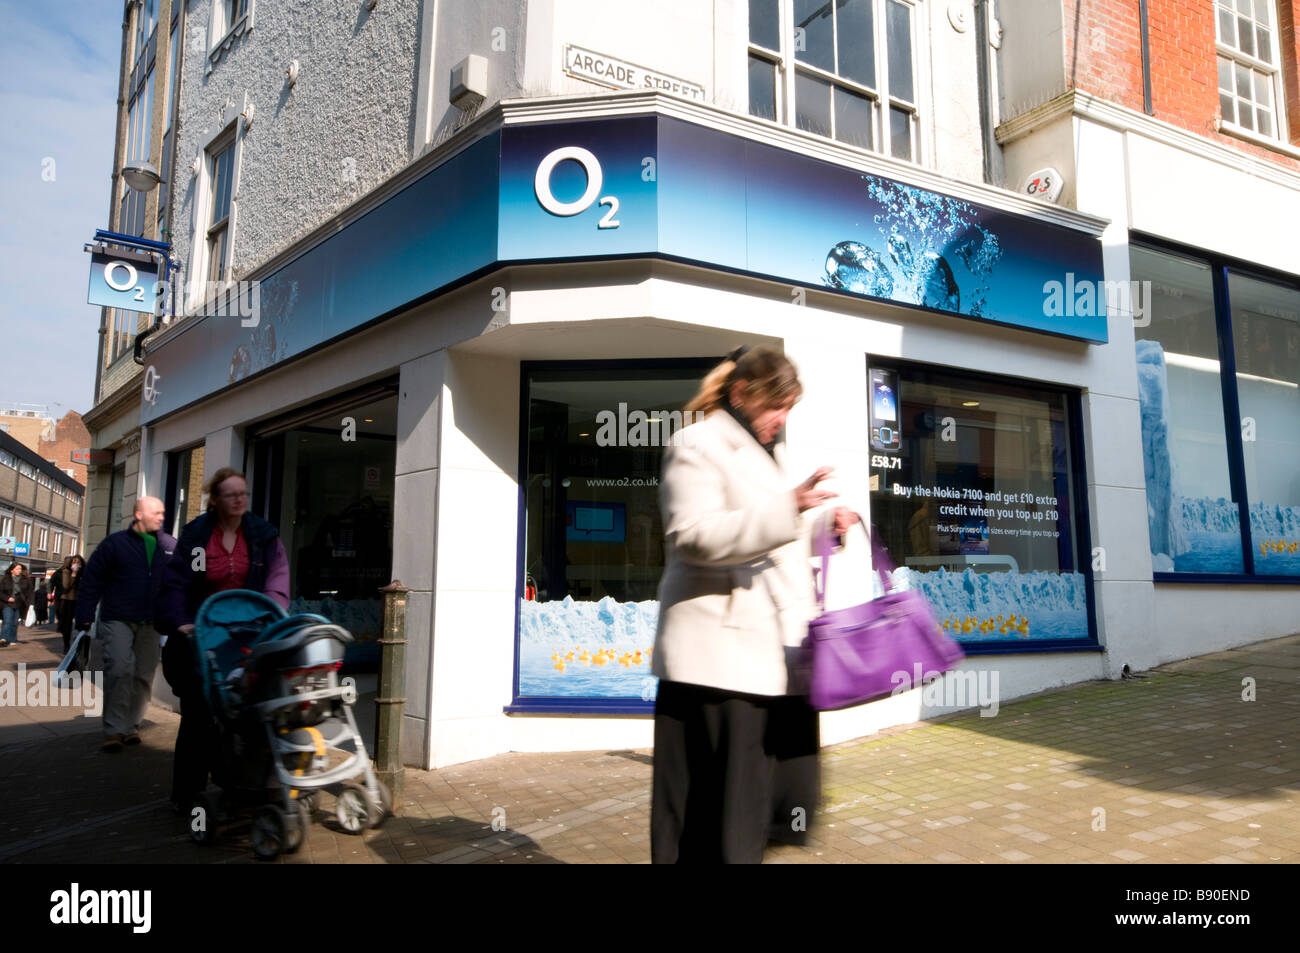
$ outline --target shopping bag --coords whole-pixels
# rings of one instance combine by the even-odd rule
[[[894,568],[887,553],[859,516],[859,524],[872,550],[872,563],[884,587],[884,594],[859,605],[827,611],[824,604],[832,547],[829,523],[821,523],[814,535],[814,553],[822,563],[815,586],[820,614],[812,620],[803,646],[811,707],[820,710],[836,710],[905,691],[952,668],[965,655],[958,645],[944,634],[922,592],[894,589],[890,574]]]
[[[84,673],[90,671],[91,660],[90,653],[93,640],[90,631],[83,631],[75,634],[69,650],[57,668],[54,677],[55,686],[63,687],[72,672]]]
[[[29,606],[23,624],[26,627],[30,628],[36,626],[36,614],[34,606]]]

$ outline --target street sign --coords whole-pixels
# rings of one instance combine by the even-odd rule
[[[0,552],[12,552],[16,543],[16,537],[10,536],[0,536]]]
[[[76,449],[71,452],[71,462],[84,464],[92,466],[97,465],[111,465],[114,460],[114,452],[110,450],[88,449]]]

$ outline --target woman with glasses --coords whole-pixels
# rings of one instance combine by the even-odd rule
[[[208,510],[183,528],[175,554],[166,569],[156,611],[156,629],[169,636],[161,654],[164,674],[181,703],[181,719],[176,744],[171,801],[178,812],[187,812],[191,803],[207,786],[211,743],[210,721],[195,668],[190,640],[199,606],[213,593],[231,589],[250,589],[264,593],[287,610],[289,603],[289,564],[276,526],[248,511],[249,495],[244,475],[230,467],[218,469],[205,488],[209,495]]]

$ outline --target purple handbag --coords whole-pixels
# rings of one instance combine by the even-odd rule
[[[873,568],[880,574],[886,592],[882,596],[854,607],[825,611],[826,580],[832,546],[828,526],[820,526],[814,538],[814,553],[822,558],[816,586],[820,615],[811,621],[804,647],[811,706],[818,710],[836,710],[908,690],[952,668],[965,655],[959,645],[944,634],[922,592],[893,589],[890,574],[894,567],[887,553],[861,521],[872,547]]]

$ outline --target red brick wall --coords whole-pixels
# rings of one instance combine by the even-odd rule
[[[1281,51],[1288,130],[1292,144],[1300,145],[1300,26],[1297,22],[1297,14],[1300,4],[1294,0],[1278,0],[1279,44]]]
[[[85,486],[87,482],[87,466],[83,463],[72,463],[71,452],[78,449],[84,450],[90,448],[90,435],[79,414],[70,411],[55,424],[55,439],[50,441],[41,440],[38,452],[42,458],[53,461],[60,470],[72,469],[76,480]]]
[[[1213,0],[1148,0],[1152,101],[1154,117],[1232,148],[1288,168],[1300,169],[1300,161],[1266,148],[1216,131],[1220,114],[1215,43],[1215,5]],[[1139,111],[1143,110],[1139,0],[1063,0],[1066,53],[1066,85]],[[1297,62],[1300,46],[1294,16],[1300,0],[1276,0],[1290,142],[1300,141],[1300,88],[1297,77]]]

